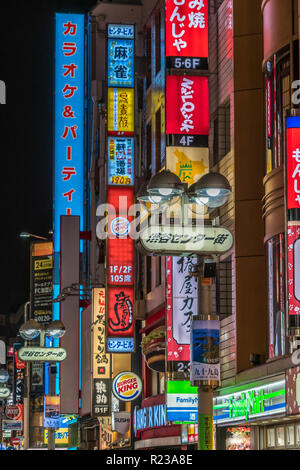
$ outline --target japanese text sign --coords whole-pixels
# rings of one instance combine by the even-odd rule
[[[110,354],[105,353],[106,335],[106,307],[105,288],[94,288],[93,291],[93,378],[110,378],[110,361],[111,359]]]
[[[208,0],[166,0],[166,56],[195,57],[208,57]]]
[[[108,321],[107,334],[110,339],[114,337],[134,337],[134,315],[133,317],[134,292],[133,287],[121,286],[119,287],[110,287],[108,293]]]
[[[116,137],[108,137],[108,183],[111,185],[121,185],[132,186],[134,182],[134,139],[129,137],[130,138]]]
[[[125,87],[134,88],[134,40],[130,39],[126,39],[108,38],[108,56],[107,60],[108,78],[108,87]]]
[[[288,222],[288,267],[287,271],[288,285],[288,310],[290,315],[300,315],[300,248],[300,222]]]
[[[196,135],[208,135],[209,131],[209,102],[208,81],[208,77],[192,76],[182,76],[174,75],[166,77],[166,134],[173,134]]]
[[[111,397],[112,393],[111,386],[111,379],[93,379],[93,385],[92,416],[111,416]]]
[[[31,314],[34,319],[40,323],[49,323],[52,318],[52,306],[53,284],[53,244],[45,243],[46,247],[48,247],[48,252],[43,247],[44,243],[35,243],[32,245],[31,256]],[[45,252],[44,256],[39,254]]]
[[[84,14],[66,14],[56,13],[55,93],[55,151],[54,174],[54,251],[59,253],[60,215],[81,215],[81,230],[82,228],[83,202],[83,161],[84,139]]]
[[[120,24],[109,24],[108,27],[108,37],[111,38],[119,38],[130,39],[134,39],[134,25]]]
[[[191,324],[190,340],[191,346],[190,351],[191,355],[190,378],[191,385],[196,385],[196,381],[205,381],[209,380],[220,381],[220,370],[219,349],[220,327],[220,322],[217,320],[193,320]]]
[[[287,142],[287,208],[289,209],[300,208],[300,117],[288,117],[287,120],[287,130],[286,134]]]
[[[133,188],[127,188],[109,187],[108,192],[108,204],[114,207],[116,213],[108,215],[108,238],[107,242],[108,258],[108,285],[133,285],[134,247],[134,241],[130,236],[130,224],[132,220],[132,216],[128,216],[128,210],[133,205],[134,197]]]
[[[197,292],[197,282],[195,278],[188,275],[193,270],[193,265],[197,263],[197,259],[180,257],[167,257],[167,358],[168,370],[179,373],[188,371],[188,364],[190,360],[190,336],[191,316],[197,314],[197,307],[198,303]]]
[[[108,87],[108,133],[111,135],[128,136],[132,136],[134,133],[134,88],[116,88]]]

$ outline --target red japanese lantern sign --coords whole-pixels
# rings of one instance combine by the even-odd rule
[[[208,77],[196,76],[174,76],[166,76],[166,130],[167,134],[200,135],[208,135],[209,131],[209,100]]]
[[[121,286],[119,287],[110,287],[108,291],[108,310],[107,333],[108,337],[134,337],[134,314],[133,310],[134,300],[134,287]]]
[[[166,57],[199,57],[208,58],[208,0],[166,0]]]

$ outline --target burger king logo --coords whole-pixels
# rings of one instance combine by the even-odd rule
[[[140,394],[142,390],[142,383],[140,378],[135,374],[131,372],[122,372],[115,377],[113,383],[113,393],[119,400],[124,401],[132,401],[136,399]]]
[[[128,235],[130,230],[130,224],[128,220],[126,218],[122,217],[116,217],[111,223],[111,230],[114,235],[118,237],[123,237]]]

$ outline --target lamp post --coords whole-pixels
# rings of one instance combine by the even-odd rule
[[[25,341],[25,347],[19,351],[19,354],[27,355],[27,361],[30,361],[34,352],[30,349],[36,350],[35,355],[43,357],[43,351],[48,351],[49,348],[45,348],[45,337],[47,336],[53,339],[60,339],[65,333],[65,328],[61,321],[57,320],[46,326],[43,325],[34,320],[28,320],[21,326],[19,331],[21,336]],[[49,426],[48,431],[48,450],[55,450],[55,432],[53,428]],[[55,395],[55,385],[50,365],[49,370],[49,395]],[[27,348],[27,342],[37,338],[40,335],[40,348]],[[58,349],[61,355],[65,351],[60,348],[51,348],[54,354]],[[50,360],[47,356],[47,359],[39,359],[44,362],[50,362]],[[61,361],[66,356],[61,356]],[[22,357],[22,359],[26,361],[25,357]],[[38,360],[38,356],[37,358],[34,360]],[[56,362],[59,359],[55,359]],[[27,353],[32,353],[31,355]],[[53,363],[54,359],[52,359]]]
[[[137,195],[137,199],[143,203],[148,202],[158,204],[167,203],[171,204],[174,197],[179,196],[181,199],[182,209],[184,204],[196,204],[202,207],[206,207],[210,210],[220,207],[226,203],[232,191],[229,183],[225,177],[219,173],[211,172],[203,176],[196,182],[188,188],[182,183],[178,177],[169,171],[165,170],[151,177],[148,187],[143,186]],[[213,450],[213,390],[220,385],[220,377],[215,378],[203,375],[200,380],[194,381],[193,372],[190,374],[191,384],[197,386],[198,390],[198,450]],[[211,314],[211,289],[210,284],[202,285],[202,279],[206,262],[205,256],[198,256],[198,265],[199,269],[193,273],[198,279],[198,315],[191,317],[191,335],[193,330],[193,322],[199,321],[206,325],[207,331],[214,328],[219,317]],[[212,353],[213,343],[208,341],[206,344],[206,354]],[[191,352],[193,348],[193,340],[191,336]],[[182,226],[184,226],[184,219],[182,210]],[[193,370],[193,364],[191,360],[191,366]]]

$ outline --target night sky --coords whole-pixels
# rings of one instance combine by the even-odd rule
[[[7,104],[0,106],[0,134],[1,178],[0,191],[1,211],[1,294],[0,314],[15,312],[20,305],[29,299],[30,276],[29,255],[29,241],[18,236],[23,231],[45,236],[52,227],[52,168],[53,150],[52,141],[53,119],[54,54],[54,12],[59,11],[87,12],[97,1],[29,0],[16,0],[11,2],[1,3],[0,18],[0,79],[6,82]]]

